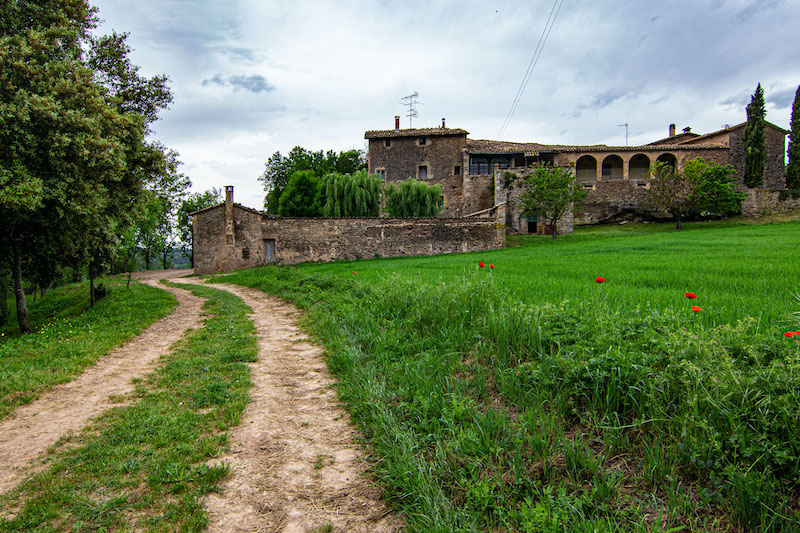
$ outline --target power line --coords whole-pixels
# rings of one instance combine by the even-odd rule
[[[506,130],[529,81],[535,67],[540,57],[545,44],[554,25],[557,16],[563,4],[564,0],[554,0],[551,10],[531,59],[520,86],[498,134],[498,139],[501,139]]]

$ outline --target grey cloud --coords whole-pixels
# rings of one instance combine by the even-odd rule
[[[745,90],[730,96],[720,101],[719,105],[728,107],[743,108],[747,106],[750,101],[751,97],[751,93]]]
[[[241,89],[255,93],[269,92],[275,90],[275,86],[269,83],[265,77],[256,74],[248,76],[244,75],[239,75],[231,76],[226,79],[219,74],[217,74],[211,78],[204,79],[201,84],[203,86],[216,85],[220,87],[230,86],[237,90]]]
[[[269,92],[275,90],[275,87],[268,82],[263,76],[259,75],[243,76],[245,75],[239,75],[237,76],[233,76],[229,78],[229,84],[237,88],[241,88],[254,93]]]
[[[761,0],[754,0],[746,7],[738,12],[736,16],[740,23],[746,22],[758,13],[772,9],[781,4],[783,0],[771,0],[767,1]]]
[[[587,110],[595,110],[604,108],[625,97],[630,93],[628,91],[614,90],[609,90],[602,93],[600,93],[594,96],[590,103],[586,104],[580,104],[576,106],[574,116],[579,116],[582,111]]]
[[[772,103],[778,109],[788,108],[792,105],[796,92],[796,88],[792,88],[788,88],[774,91],[765,91],[765,99],[767,103]]]

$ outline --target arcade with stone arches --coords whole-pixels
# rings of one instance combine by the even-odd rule
[[[577,181],[586,184],[604,181],[628,180],[638,182],[647,182],[650,178],[651,165],[656,162],[664,162],[677,169],[683,160],[671,152],[640,152],[616,153],[597,152],[577,154],[566,163],[574,163]]]

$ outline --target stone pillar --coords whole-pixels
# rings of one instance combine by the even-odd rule
[[[233,186],[225,186],[226,199],[225,200],[225,237],[226,245],[235,245],[234,236],[234,226],[233,203]]]

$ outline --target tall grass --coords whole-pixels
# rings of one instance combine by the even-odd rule
[[[736,227],[602,239],[577,236],[556,246],[532,239],[519,248],[483,254],[255,269],[223,277],[227,281],[257,287],[294,300],[309,309],[306,325],[328,347],[328,364],[341,380],[340,392],[376,453],[375,474],[397,506],[406,512],[411,531],[503,530],[546,531],[725,529],[735,526],[761,531],[793,531],[800,527],[797,502],[800,473],[800,417],[796,392],[800,383],[800,343],[781,334],[792,305],[781,271],[800,279],[800,259],[788,251],[800,234],[800,225]],[[690,290],[700,297],[690,303],[682,294]],[[477,269],[478,257],[496,269]],[[693,314],[689,304],[699,303],[704,311]],[[601,286],[592,280],[600,274],[609,280]]]

